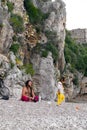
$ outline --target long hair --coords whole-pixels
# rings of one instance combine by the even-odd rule
[[[32,82],[31,80],[27,80],[25,83],[26,88],[28,85],[29,87],[28,83],[31,81]]]
[[[61,81],[65,81],[65,77],[61,77],[60,80]]]
[[[28,80],[25,82],[25,86],[26,86],[28,90],[28,85],[30,88],[30,92],[31,90],[30,94],[32,97],[32,87],[29,86],[28,83],[33,81],[29,80]]]

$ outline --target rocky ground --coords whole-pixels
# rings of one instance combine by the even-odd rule
[[[87,130],[87,103],[66,103],[66,102],[61,105],[62,106],[57,106],[55,102],[51,102],[43,101],[35,103],[27,102],[23,102],[19,100],[10,98],[11,99],[7,101],[1,100],[0,101],[0,130]]]
[[[87,93],[85,93],[81,95],[78,95],[74,98],[70,100],[70,102],[79,103],[87,103]]]

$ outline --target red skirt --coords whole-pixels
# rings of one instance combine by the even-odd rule
[[[39,98],[38,96],[35,96],[33,100],[29,99],[30,98],[26,96],[22,96],[21,99],[22,101],[29,102],[30,100],[30,102],[34,101],[32,102],[36,102],[40,99]]]

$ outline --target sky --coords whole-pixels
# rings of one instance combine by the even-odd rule
[[[66,21],[66,28],[69,30],[79,28],[87,28],[87,0],[62,0],[65,2],[66,6],[66,14],[67,12]],[[52,0],[54,1],[56,0]]]

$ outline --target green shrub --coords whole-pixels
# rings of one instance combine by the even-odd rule
[[[14,32],[17,33],[22,33],[24,30],[23,18],[20,16],[16,14],[12,14],[10,19],[10,23],[13,28]]]
[[[56,34],[56,32],[51,31],[47,30],[46,32],[45,30],[45,35],[49,38],[54,37]]]
[[[69,71],[72,73],[75,73],[76,70],[75,67],[71,67],[70,69],[69,67]]]
[[[72,67],[72,68],[76,69],[84,74],[86,70],[87,62],[87,55],[86,57],[87,53],[87,46],[81,45],[80,45],[76,43],[75,42],[71,37],[69,32],[67,30],[66,34],[65,43],[65,50],[64,51],[66,63],[70,63]]]
[[[42,46],[40,43],[36,43],[38,44],[34,47],[33,47],[32,51],[32,55],[33,53],[40,54],[41,52],[43,47]]]
[[[49,16],[48,12],[47,14],[43,14],[40,9],[36,8],[33,4],[31,0],[24,0],[24,6],[26,10],[28,15],[29,15],[29,19],[31,23],[36,24],[38,24],[43,23],[41,22],[45,19]]]
[[[28,12],[30,22],[35,24],[41,21],[42,17],[41,11],[37,8],[35,7],[31,1],[32,0],[24,0],[24,7],[26,8],[27,14]]]
[[[15,55],[18,51],[20,46],[20,45],[16,43],[15,43],[11,45],[10,50],[10,51],[14,52]]]
[[[76,56],[78,57],[76,67],[76,69],[83,73],[84,73],[85,69],[85,64],[83,58],[83,56],[82,55],[78,55],[80,56]]]
[[[79,81],[78,83],[78,76],[76,75],[74,75],[73,83],[76,85],[78,85]]]
[[[3,28],[3,23],[0,23],[0,28]]]
[[[40,25],[39,25],[35,27],[37,33],[40,34],[41,30],[42,29]]]
[[[41,54],[41,56],[46,58],[48,55],[48,51],[47,50],[43,50]]]
[[[18,39],[16,35],[15,35],[12,37],[13,41],[17,41]]]
[[[46,30],[48,31],[45,31],[45,35],[47,36],[49,42],[55,43],[56,39],[55,40],[56,32],[50,31]]]
[[[26,74],[31,74],[31,76],[33,76],[35,72],[33,68],[32,64],[27,64],[22,67],[25,69]]]
[[[58,50],[55,45],[51,43],[47,43],[44,45],[42,45],[38,43],[37,46],[34,47],[32,51],[32,53],[33,55],[33,52],[36,53],[40,54],[42,57],[47,57],[48,56],[48,52],[51,52],[52,54],[52,55],[54,62],[58,60]]]
[[[85,64],[87,65],[87,53],[83,55],[83,59]]]
[[[5,3],[7,1],[5,0],[1,0],[1,2]]]
[[[87,67],[86,65],[84,76],[86,76],[87,78]]]
[[[84,75],[87,76],[87,51],[86,53],[83,57],[83,58],[85,65],[85,71]]]
[[[46,13],[42,15],[42,19],[44,20],[48,18],[50,13]]]
[[[8,12],[12,12],[14,8],[14,4],[12,2],[8,1],[7,0]]]
[[[11,62],[10,65],[12,70],[13,66],[14,68],[14,63]]]
[[[73,66],[71,67],[75,67],[77,63],[77,57],[75,53],[65,45],[65,57],[66,63],[69,63]]]
[[[52,56],[55,62],[56,61],[58,60],[58,50],[55,45],[51,43],[47,43],[46,48],[46,50],[51,52],[52,54]]]

